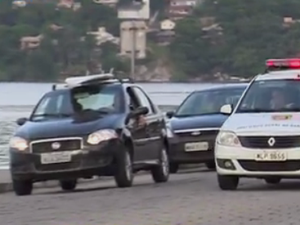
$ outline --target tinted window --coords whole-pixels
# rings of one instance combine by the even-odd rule
[[[300,80],[295,80],[288,79],[286,80],[277,80],[257,81],[253,82],[245,94],[238,107],[236,112],[240,113],[247,112],[275,112],[296,111],[300,111]]]
[[[239,88],[234,89],[212,90],[191,93],[187,98],[179,107],[176,112],[176,116],[189,116],[207,114],[215,114],[220,113],[220,109],[223,105],[228,104],[236,105],[240,97],[244,90],[245,89]]]
[[[123,111],[123,99],[122,90],[119,86],[115,85],[104,85],[102,86],[88,86],[78,87],[71,90],[58,91],[47,94],[41,99],[33,113],[33,119],[60,117],[70,116],[75,113],[83,113],[89,111],[94,111],[106,113],[115,113]]]
[[[134,87],[134,89],[133,87],[134,91],[138,98],[140,102],[140,105],[143,106],[147,107],[149,110],[149,114],[153,114],[154,113],[153,110],[152,106],[148,98],[145,94],[140,88]]]

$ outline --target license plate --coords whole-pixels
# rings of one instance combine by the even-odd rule
[[[207,151],[209,147],[209,146],[208,142],[196,142],[192,143],[186,143],[185,146],[185,151],[187,152],[202,151]]]
[[[286,161],[287,159],[287,154],[285,152],[281,152],[275,151],[277,152],[270,152],[256,153],[255,158],[256,161]]]
[[[72,158],[72,156],[70,152],[54,152],[52,153],[47,153],[41,154],[41,163],[44,164],[50,164],[61,163],[70,162]]]

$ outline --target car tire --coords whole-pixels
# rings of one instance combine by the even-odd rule
[[[159,164],[155,166],[151,169],[151,174],[153,179],[155,183],[160,183],[167,182],[169,178],[169,172],[170,174],[169,165],[169,159],[168,154],[165,148],[164,146],[160,153]]]
[[[14,180],[14,178],[12,182],[13,184],[13,189],[16,195],[19,196],[31,195],[33,189],[33,185],[32,181],[28,180]]]
[[[214,161],[207,161],[209,162],[205,162],[206,167],[211,170],[214,170],[216,167],[216,165]]]
[[[177,163],[169,163],[169,169],[170,173],[174,174],[178,172],[179,168],[179,164]]]
[[[279,177],[268,177],[270,178],[266,178],[264,179],[267,184],[275,184],[273,185],[278,184],[279,184],[281,180],[281,178]]]
[[[239,177],[237,176],[221,175],[218,174],[217,176],[218,178],[218,183],[221,190],[236,190],[238,186],[239,182]]]
[[[59,181],[61,189],[65,191],[71,191],[75,190],[75,189],[77,185],[77,180],[75,179],[73,180],[61,180]]]
[[[131,187],[133,183],[134,176],[133,173],[132,162],[132,158],[128,150],[124,150],[119,152],[116,158],[116,167],[115,176],[114,174],[115,181],[118,187],[121,188]]]

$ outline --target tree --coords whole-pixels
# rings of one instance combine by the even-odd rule
[[[283,17],[291,17],[297,21],[300,17],[300,13],[298,9],[300,6],[300,1],[293,0],[289,1],[279,0],[268,1],[254,0],[219,0],[215,1],[205,0],[194,12],[192,16],[183,20],[176,29],[176,37],[174,42],[170,47],[173,52],[171,56],[179,67],[184,69],[187,78],[191,74],[194,76],[219,73],[249,77],[254,75],[263,71],[264,63],[267,58],[292,57],[299,55],[300,45],[299,39],[300,29],[299,22],[284,26],[283,21]],[[213,36],[206,33],[192,30],[196,28],[191,21],[197,21],[206,17],[210,17],[214,18],[216,26],[222,29],[222,32],[215,32]],[[194,50],[198,48],[198,52]],[[186,65],[183,68],[182,64]],[[205,41],[202,39],[206,37]]]

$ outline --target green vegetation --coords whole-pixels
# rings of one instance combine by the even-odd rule
[[[196,78],[211,79],[216,74],[250,77],[264,70],[264,62],[267,58],[288,57],[295,57],[300,55],[300,0],[204,0],[204,2],[196,8],[191,16],[177,22],[175,40],[167,47],[157,46],[153,41],[149,41],[149,54],[148,59],[137,61],[151,66],[159,58],[167,62],[167,66],[172,68],[173,79],[182,81]],[[0,80],[4,81],[43,81],[58,80],[70,75],[84,74],[88,71],[93,72],[99,70],[99,64],[105,71],[113,67],[115,71],[129,73],[129,61],[118,56],[118,46],[108,43],[97,46],[94,38],[86,32],[97,30],[101,26],[106,27],[107,31],[119,37],[119,23],[116,9],[94,3],[90,0],[80,0],[82,7],[75,11],[71,9],[58,9],[54,3],[30,4],[23,8],[13,8],[10,0],[0,1]],[[22,49],[20,40],[23,36],[42,36],[40,47],[33,49]],[[160,12],[159,18],[164,18],[164,10],[168,1],[156,0],[151,0],[151,13]],[[292,17],[294,22],[284,24],[284,17]],[[212,24],[204,24],[206,18],[213,18]],[[125,3],[132,0],[121,0],[120,4]],[[216,28],[208,29],[210,25]]]
[[[0,79],[11,81],[15,80],[38,81],[56,80],[68,75],[85,74],[87,70],[94,71],[98,69],[98,64],[101,63],[102,68],[107,69],[113,67],[117,70],[126,71],[128,68],[127,63],[117,57],[118,47],[111,44],[104,44],[98,47],[93,36],[87,34],[88,31],[95,31],[101,26],[106,27],[107,31],[115,35],[119,34],[119,23],[116,10],[100,4],[96,4],[89,0],[81,0],[82,7],[76,11],[69,9],[57,8],[54,3],[30,4],[23,8],[18,8],[12,7],[11,1],[0,1]],[[20,39],[25,36],[36,36],[43,35],[41,43],[38,48],[30,50],[29,49],[21,50],[21,44]],[[63,28],[55,30],[51,26],[55,25]]]
[[[292,57],[299,56],[300,50],[300,22],[296,20],[300,19],[300,0],[274,0],[270,1],[254,0],[206,0],[203,4],[197,7],[193,15],[179,22],[176,29],[177,36],[174,41],[170,46],[171,57],[177,66],[175,71],[182,70],[177,74],[176,79],[186,79],[198,77],[211,78],[213,74],[219,73],[245,77],[253,76],[258,73],[263,72],[265,60],[269,58],[284,57]],[[200,18],[206,18],[211,17],[215,18],[215,24],[219,24],[222,29],[221,34],[218,30],[202,31],[203,26],[200,22]],[[284,26],[283,21],[283,17],[292,17],[296,22],[292,24]]]

